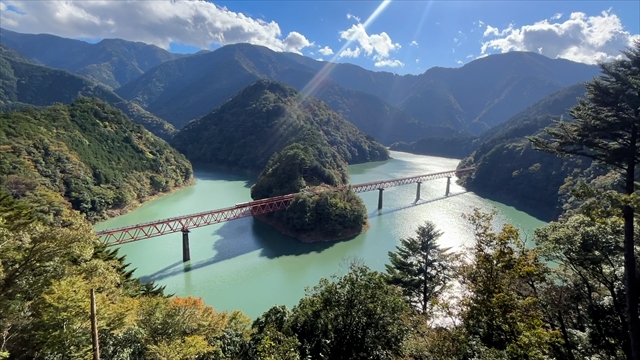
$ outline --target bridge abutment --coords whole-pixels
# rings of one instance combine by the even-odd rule
[[[417,182],[417,184],[416,197],[415,202],[418,202],[420,200],[421,194],[421,182]]]
[[[377,189],[379,190],[378,206],[378,210],[381,210],[383,206],[383,193],[384,189],[382,188]]]
[[[445,196],[449,196],[450,192],[450,189],[451,177],[447,177],[447,181],[446,188]]]
[[[184,228],[182,230],[182,240],[183,258],[183,262],[186,262],[190,260],[190,252],[189,239],[189,235],[190,231],[188,229]]]

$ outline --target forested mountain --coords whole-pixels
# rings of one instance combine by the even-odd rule
[[[477,166],[475,174],[464,179],[463,183],[471,191],[521,207],[546,220],[554,219],[561,213],[558,190],[565,182],[565,178],[578,170],[585,170],[591,165],[591,161],[584,159],[559,158],[550,154],[534,150],[530,142],[526,137],[540,134],[544,128],[563,118],[569,121],[568,110],[577,103],[577,99],[584,96],[585,88],[583,84],[574,84],[534,104],[502,124],[488,131],[479,138],[479,145],[470,156],[462,160],[459,167]]]
[[[538,54],[514,52],[490,56],[476,60],[460,68],[433,68],[420,75],[401,75],[385,72],[373,72],[351,64],[331,64],[295,54],[275,52],[264,47],[247,44],[228,45],[211,52],[205,51],[189,56],[172,54],[153,46],[119,40],[105,40],[96,44],[45,35],[28,35],[1,30],[0,41],[36,61],[85,75],[117,89],[117,93],[125,99],[133,100],[147,110],[180,128],[191,120],[202,116],[254,81],[265,78],[284,82],[300,90],[313,83],[312,96],[324,101],[363,131],[388,144],[399,141],[411,142],[423,137],[459,135],[459,131],[477,134],[506,120],[528,106],[562,88],[597,75],[597,67],[559,59],[550,59]],[[313,78],[326,66],[331,68],[319,78]],[[73,57],[65,57],[67,53],[79,54]]]
[[[55,103],[69,103],[75,100],[80,96],[99,98],[117,107],[123,111],[136,123],[141,124],[158,136],[168,140],[176,131],[172,125],[150,113],[138,105],[124,100],[106,87],[84,77],[65,71],[34,64],[16,52],[0,44],[0,110],[20,109],[29,104],[38,107],[51,105]]]
[[[275,52],[263,47],[246,44],[227,45],[212,52],[164,63],[116,91],[122,96],[139,102],[150,110],[179,127],[181,123],[201,115],[209,107],[217,105],[252,81],[262,77],[282,81],[300,90],[307,85],[323,66],[331,66],[331,70],[321,78],[314,79],[313,87],[323,88],[321,83],[331,81],[323,87],[335,88],[332,82],[346,89],[373,95],[368,101],[386,102],[385,106],[395,107],[422,123],[478,133],[506,120],[528,106],[562,88],[580,81],[589,80],[598,73],[598,68],[561,59],[550,59],[538,54],[517,52],[488,56],[456,69],[433,68],[420,75],[401,76],[384,72],[374,72],[349,64],[329,64],[293,54]],[[361,111],[355,104],[348,112],[353,113]],[[322,90],[312,95],[324,100]],[[388,122],[389,116],[373,121]],[[341,109],[327,101],[337,112]],[[407,141],[395,137],[392,141]],[[350,104],[351,100],[343,100],[344,104]],[[365,118],[365,114],[354,116]]]
[[[212,108],[220,105],[249,84],[259,79],[264,78],[281,81],[299,90],[303,89],[313,81],[314,91],[310,95],[328,103],[331,108],[353,123],[362,131],[375,137],[386,144],[396,141],[411,141],[433,132],[445,135],[453,134],[456,130],[434,127],[427,127],[398,109],[370,94],[346,89],[329,79],[314,79],[316,71],[284,53],[276,53],[264,47],[245,44],[237,44],[223,47],[215,51],[168,62],[153,69],[134,81],[118,89],[117,93],[123,97],[139,103],[152,112],[166,119],[179,128],[190,120],[208,113]]]
[[[71,206],[85,215],[90,220],[99,220],[145,200],[149,197],[187,184],[192,181],[192,169],[190,163],[164,141],[153,135],[141,126],[133,123],[119,110],[97,99],[81,98],[68,105],[57,104],[40,110],[31,109],[0,114],[0,168],[2,188],[17,199],[26,198],[43,206],[43,213],[55,217],[60,208],[52,194],[62,195]]]
[[[165,61],[179,58],[186,55],[171,53],[156,46],[147,44],[116,39],[105,39],[95,44],[91,44],[83,41],[71,39],[45,34],[23,34],[0,28],[0,43],[15,50],[37,63],[51,67],[67,70],[87,77],[114,89],[131,81],[153,67]]]
[[[599,74],[599,67],[577,63],[562,59],[551,59],[538,54],[527,52],[510,52],[503,54],[491,55],[471,62],[460,68],[455,69],[439,68],[431,68],[419,77],[419,81],[411,88],[410,93],[397,105],[414,118],[423,113],[425,122],[438,125],[447,124],[458,128],[463,127],[473,132],[478,133],[507,120],[527,107],[561,89],[581,81],[590,80]]]
[[[257,173],[263,170],[271,156],[291,144],[318,138],[314,145],[326,147],[326,151],[336,151],[341,160],[351,164],[388,159],[388,151],[374,139],[361,133],[358,129],[332,110],[325,104],[312,98],[306,98],[294,89],[284,84],[268,80],[260,80],[245,88],[231,99],[205,116],[188,124],[170,141],[174,147],[184,153],[193,163],[219,166]]]

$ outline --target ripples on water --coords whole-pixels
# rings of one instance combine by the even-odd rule
[[[394,250],[399,238],[413,236],[417,226],[427,220],[434,221],[443,233],[440,246],[457,248],[471,238],[470,228],[461,216],[477,207],[489,211],[493,206],[498,209],[497,223],[511,222],[528,235],[545,223],[505,205],[481,198],[452,182],[450,196],[445,197],[446,178],[422,183],[421,200],[415,204],[416,184],[385,190],[383,211],[377,211],[378,191],[360,194],[368,209],[370,229],[352,240],[340,242],[305,244],[281,235],[265,224],[246,218],[192,230],[190,234],[191,262],[182,264],[181,233],[173,234],[120,246],[121,251],[136,270],[135,275],[165,285],[168,292],[181,296],[201,297],[218,310],[240,310],[254,318],[276,304],[295,305],[304,294],[305,287],[317,284],[320,278],[343,272],[348,259],[358,258],[373,269],[382,271],[388,258],[387,253]],[[96,229],[111,228],[204,211],[250,201],[249,189],[254,180],[215,172],[196,172],[196,185],[148,203],[133,212],[97,225]],[[459,160],[392,152],[393,159],[388,161],[350,166],[351,184],[411,176],[455,169]]]

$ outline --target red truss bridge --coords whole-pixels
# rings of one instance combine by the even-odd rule
[[[188,261],[188,237],[189,229],[197,228],[241,218],[273,212],[287,208],[291,202],[299,193],[284,195],[243,203],[230,207],[138,224],[124,227],[98,231],[97,235],[102,243],[108,246],[118,245],[178,232],[183,232],[183,242],[184,260]],[[466,168],[423,175],[351,185],[355,193],[361,193],[375,190],[379,191],[378,209],[382,209],[383,190],[388,188],[416,183],[417,187],[416,201],[420,199],[420,184],[425,181],[447,178],[447,183],[445,195],[449,195],[451,177],[473,172],[476,168]],[[347,188],[343,187],[335,190]]]

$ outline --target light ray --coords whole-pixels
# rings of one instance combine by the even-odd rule
[[[305,97],[314,96],[322,83],[324,81],[335,66],[335,61],[339,58],[340,54],[354,42],[354,39],[348,39],[344,45],[335,54],[314,76],[301,91],[301,94]],[[384,10],[393,0],[384,0],[369,17],[362,25],[366,29]]]

